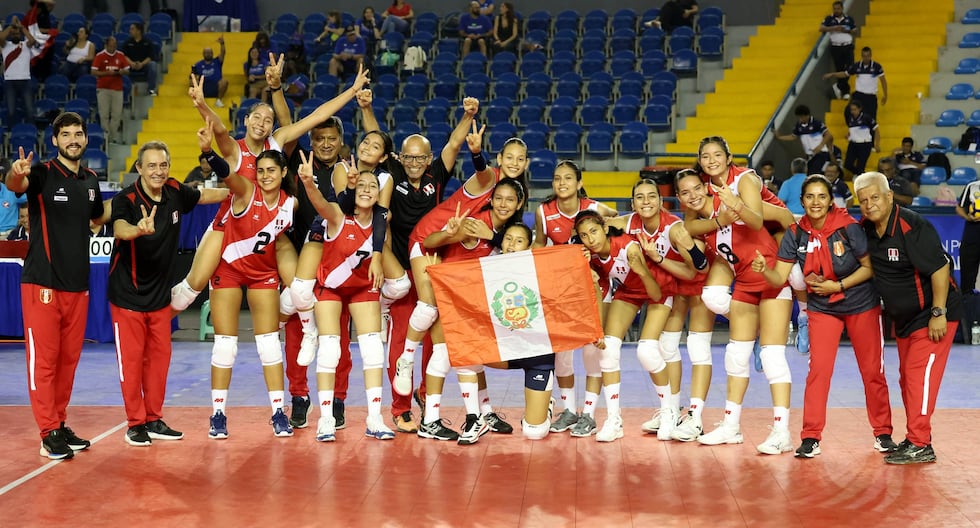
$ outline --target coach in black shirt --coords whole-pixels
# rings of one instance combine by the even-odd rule
[[[882,298],[885,312],[894,321],[899,355],[900,384],[907,417],[907,437],[896,452],[886,457],[885,461],[892,464],[908,464],[937,461],[931,443],[931,417],[953,339],[962,310],[960,295],[951,277],[950,257],[945,253],[936,229],[919,214],[896,205],[886,177],[879,172],[868,172],[856,177],[854,184],[863,216],[862,225],[867,235],[875,286]]]

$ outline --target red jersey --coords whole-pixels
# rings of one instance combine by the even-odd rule
[[[676,223],[682,223],[682,219],[662,209],[659,213],[659,226],[656,232],[651,233],[644,227],[642,218],[635,213],[630,213],[626,232],[638,240],[641,235],[653,239],[657,251],[661,258],[684,262],[683,257],[672,247],[669,237],[669,231]],[[660,287],[664,297],[675,294],[677,287],[677,279],[668,271],[655,263],[644,252],[644,256],[651,273]]]
[[[237,164],[232,170],[236,173],[248,179],[254,183],[256,181],[257,173],[256,159],[257,155],[252,152],[247,145],[245,137],[236,141],[239,146],[239,156]],[[262,151],[270,150],[281,151],[281,147],[271,135],[264,141]]]
[[[437,231],[442,230],[450,218],[456,214],[456,207],[458,203],[460,215],[468,210],[472,214],[476,214],[481,207],[490,202],[493,190],[493,186],[485,192],[475,196],[466,191],[465,184],[447,199],[437,205],[418,222],[412,232],[409,241],[409,247],[412,248],[412,242],[422,244],[427,236]],[[492,168],[495,177],[494,184],[500,181],[500,173],[499,168]]]
[[[373,255],[372,242],[373,231],[371,220],[366,226],[362,225],[353,216],[345,216],[340,230],[331,238],[324,237],[324,246],[321,260],[317,274],[318,283],[329,289],[348,288],[370,288],[372,284],[368,277],[369,266]],[[326,233],[326,220],[322,220],[324,227]]]
[[[489,240],[479,239],[475,242],[471,240],[463,242],[459,242],[441,247],[442,262],[449,262],[473,259],[491,255],[495,249]],[[474,215],[469,216],[482,221],[488,225],[492,231],[496,232],[493,227],[490,210],[486,210]]]
[[[277,270],[275,243],[276,238],[291,226],[295,200],[280,189],[277,204],[270,207],[265,202],[258,187],[254,187],[251,199],[243,212],[235,214],[230,208],[220,222],[224,225],[224,234],[221,257],[231,268],[247,277],[255,276]]]
[[[575,214],[570,216],[560,211],[557,200],[546,203],[542,203],[538,209],[538,217],[549,245],[568,244],[574,234],[574,226]],[[600,203],[588,198],[580,198],[578,203],[579,207],[576,213],[587,210],[597,210]]]
[[[638,244],[632,236],[625,235],[609,236],[610,253],[608,257],[603,258],[596,254],[592,254],[590,261],[591,268],[596,271],[599,276],[599,285],[603,295],[603,302],[611,302],[613,295],[617,289],[625,283],[630,276],[635,275],[630,268],[627,252],[630,246]],[[638,278],[635,282],[639,282]]]
[[[777,245],[773,238],[765,229],[755,230],[741,224],[733,224],[704,235],[712,257],[719,256],[727,261],[734,274],[737,287],[745,291],[763,291],[771,288],[766,282],[762,274],[751,270],[751,264],[757,250],[766,258],[768,267],[775,267],[777,250]]]
[[[732,190],[735,195],[738,196],[738,182],[741,176],[748,174],[755,178],[760,182],[761,190],[761,197],[764,202],[781,207],[785,207],[785,204],[765,185],[761,185],[761,178],[753,169],[749,168],[739,167],[733,165],[730,166],[728,175],[726,179],[726,183]]]
[[[95,55],[90,69],[103,72],[110,71],[116,71],[129,69],[130,65],[129,61],[121,51],[117,51],[111,54],[103,50]],[[97,77],[97,89],[107,89],[119,91],[123,91],[123,81],[121,76],[113,75]]]

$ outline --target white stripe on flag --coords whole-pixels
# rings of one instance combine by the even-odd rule
[[[553,352],[541,297],[533,253],[529,251],[480,258],[488,309],[495,334],[501,360],[532,357]]]

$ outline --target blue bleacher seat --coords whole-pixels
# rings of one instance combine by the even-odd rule
[[[980,109],[974,110],[968,118],[966,122],[967,126],[980,126]]]
[[[612,98],[612,93],[614,81],[613,77],[608,72],[602,71],[593,71],[595,72],[584,73],[583,77],[587,82],[585,93],[586,97],[603,97],[607,99]]]
[[[549,46],[548,37],[548,33],[543,30],[534,30],[527,32],[524,38],[525,43],[532,43],[536,44],[542,48],[546,50]]]
[[[959,48],[980,48],[980,32],[974,32],[965,34],[959,44]]]
[[[697,45],[697,53],[701,58],[714,60],[723,58],[724,41],[723,38],[712,34],[702,34],[698,36]]]
[[[563,96],[569,96],[577,101],[581,98],[581,95],[583,83],[580,75],[574,72],[568,72],[559,77],[556,85],[555,92],[559,99]]]
[[[484,117],[490,130],[494,130],[499,125],[505,123],[509,123],[514,106],[513,100],[509,98],[497,96],[489,103],[485,111]]]
[[[671,58],[671,71],[680,76],[687,76],[696,75],[697,71],[697,66],[698,56],[693,50],[687,49],[682,49],[674,52]]]
[[[436,155],[439,155],[448,142],[453,129],[449,123],[442,122],[444,123],[434,123],[426,127],[425,134],[426,138],[430,140],[432,152]]]
[[[980,24],[980,8],[974,8],[968,10],[964,15],[960,22],[963,24]]]
[[[387,129],[386,123],[387,123],[389,107],[390,106],[389,101],[381,97],[375,96],[372,101],[371,107],[379,124],[383,129]]]
[[[660,8],[656,7],[652,7],[645,10],[640,17],[640,24],[651,21],[659,17]]]
[[[53,74],[48,76],[44,83],[44,96],[55,101],[60,104],[63,104],[67,101],[70,89],[69,79],[65,76],[60,74]]]
[[[438,77],[432,88],[433,97],[444,97],[450,100],[457,100],[459,97],[460,82],[458,77],[454,75],[443,75]]]
[[[517,58],[515,54],[511,52],[506,51],[494,54],[490,67],[490,75],[495,78],[505,73],[512,73],[516,71]]]
[[[147,34],[154,34],[159,36],[162,40],[166,40],[168,41],[172,39],[172,23],[168,21],[158,19],[156,20],[151,20],[147,28]]]
[[[458,68],[458,58],[456,53],[441,53],[435,57],[430,66],[430,72],[433,78],[437,78],[444,75],[455,74]]]
[[[637,13],[632,9],[619,9],[613,14],[610,20],[610,27],[613,32],[622,29],[627,29],[635,31],[637,27]]]
[[[666,54],[661,51],[657,50],[648,52],[641,57],[639,69],[647,79],[652,79],[659,72],[665,71],[667,60]]]
[[[300,105],[298,112],[296,116],[297,120],[302,119],[309,115],[321,105],[326,102],[326,100],[317,98],[309,98]],[[376,116],[380,120],[381,116]]]
[[[413,31],[415,33],[422,31],[429,32],[434,36],[438,33],[439,19],[438,13],[430,12],[423,12],[416,15],[415,20],[415,25]]]
[[[44,126],[50,124],[50,116],[55,114],[60,111],[60,106],[53,99],[45,98],[34,100],[34,108],[35,112],[34,121],[37,126]],[[2,131],[0,131],[0,138],[2,138]]]
[[[942,136],[935,136],[929,138],[923,151],[924,154],[927,155],[938,152],[941,153],[947,153],[953,150],[953,144],[950,138]]]
[[[83,155],[81,163],[84,166],[95,172],[101,180],[107,180],[109,160],[107,154],[100,150],[87,149]]]
[[[423,131],[418,124],[413,122],[407,123],[400,123],[396,126],[395,131],[392,137],[394,145],[402,145],[405,139],[409,136],[415,134],[419,134]]]
[[[291,35],[295,33],[299,27],[299,20],[298,16],[292,13],[282,13],[276,20],[274,24],[273,31],[277,33],[282,33],[287,35]]]
[[[553,81],[552,77],[546,73],[541,72],[532,74],[528,77],[524,84],[524,89],[525,97],[537,97],[546,100],[550,98]]]
[[[464,57],[461,61],[459,71],[461,77],[466,78],[471,74],[480,73],[486,73],[487,69],[487,59],[485,55],[478,51],[473,51]]]
[[[696,26],[699,33],[704,31],[706,28],[722,27],[724,22],[724,16],[720,9],[713,7],[708,7],[698,13],[696,21]]]
[[[617,166],[618,170],[638,170],[648,164],[646,159],[648,151],[647,141],[648,133],[648,128],[646,124],[638,121],[635,121],[625,124],[617,142],[618,149]]]
[[[372,84],[372,88],[373,92],[376,97],[381,97],[389,101],[393,101],[397,98],[399,81],[397,75],[391,74],[384,74],[377,77],[377,78]]]
[[[648,52],[655,51],[664,51],[665,34],[661,29],[653,27],[644,30],[638,41],[638,49],[641,56],[645,56]]]
[[[582,31],[587,32],[594,29],[597,30],[605,31],[608,23],[608,14],[605,10],[599,9],[595,9],[586,13],[582,20]]]
[[[557,164],[557,157],[555,153],[546,149],[542,149],[530,153],[530,160],[529,169],[531,182],[550,184],[553,178],[555,168]]]
[[[605,32],[601,30],[596,29],[586,32],[582,35],[579,41],[579,47],[580,55],[584,56],[589,53],[599,51],[597,52],[605,53],[606,49],[607,39]]]
[[[75,34],[79,28],[85,27],[88,25],[88,21],[84,15],[80,13],[69,13],[63,18],[60,29],[59,31],[71,34]]]
[[[412,34],[407,45],[408,47],[417,46],[422,47],[426,54],[430,54],[435,37],[433,32],[425,31],[417,31]]]
[[[923,169],[920,175],[920,184],[925,185],[934,185],[947,181],[947,175],[944,167],[929,166]]]
[[[119,20],[118,30],[122,33],[126,34],[128,39],[128,33],[129,27],[133,24],[137,24],[145,28],[145,21],[141,14],[137,13],[125,13]],[[125,38],[118,41],[120,42],[124,42]]]
[[[557,32],[564,29],[568,29],[573,31],[578,32],[579,28],[579,16],[577,12],[573,10],[566,10],[556,14],[553,26],[553,32]]]
[[[552,126],[557,128],[574,121],[575,111],[578,104],[577,98],[569,96],[558,96],[552,103],[548,109],[548,121]]]
[[[614,158],[615,130],[613,126],[607,123],[597,123],[588,128],[585,137],[585,170],[613,170],[615,161]]]
[[[449,112],[452,107],[452,103],[446,97],[434,97],[425,103],[422,109],[422,122],[428,126],[437,123],[444,123],[448,122]]]
[[[321,12],[314,12],[307,15],[304,19],[302,25],[302,31],[305,33],[314,33],[318,35],[322,33],[327,21],[327,17]]]
[[[646,80],[641,72],[631,71],[624,74],[621,78],[618,85],[618,92],[620,96],[632,96],[642,100],[646,95]]]
[[[632,95],[621,95],[615,102],[610,112],[612,121],[617,127],[621,127],[627,123],[632,122],[637,120],[641,104],[640,98]]]
[[[930,207],[934,204],[931,199],[925,196],[920,195],[913,197],[911,205],[913,207]]]
[[[972,84],[968,83],[956,83],[951,86],[945,96],[946,100],[966,100],[972,98],[974,95],[974,90]]]
[[[635,64],[636,58],[634,52],[630,50],[621,50],[614,54],[610,62],[610,73],[617,78],[621,77],[627,73],[635,71]]]
[[[428,92],[429,82],[428,77],[424,74],[412,74],[402,85],[402,97],[414,99],[416,101],[422,101],[428,98]]]
[[[387,49],[400,54],[404,53],[405,37],[403,34],[396,31],[392,31],[385,34],[383,38],[386,48]]]
[[[551,133],[550,127],[540,122],[535,122],[528,126],[523,132],[521,136],[530,152],[549,148],[549,140]]]
[[[515,116],[518,127],[527,127],[529,124],[543,121],[544,111],[547,104],[544,98],[536,96],[528,96],[520,104],[517,109]]]
[[[652,95],[666,95],[676,100],[677,75],[669,71],[665,71],[655,74],[651,82],[650,90]]]
[[[692,50],[694,43],[694,37],[682,34],[680,34],[676,33],[671,34],[667,41],[667,51],[672,57],[682,50]]]
[[[115,21],[113,20],[101,19],[95,18],[91,24],[91,35],[97,35],[104,39],[105,38],[114,34],[115,28]]]
[[[440,32],[443,39],[448,38],[456,38],[459,34],[459,20],[461,13],[457,12],[450,12],[443,15],[440,24]]]
[[[577,61],[574,51],[563,50],[565,51],[554,51],[551,59],[548,64],[548,72],[551,77],[556,78],[562,77],[564,74],[575,71],[575,64]]]
[[[585,77],[595,72],[605,71],[606,54],[602,51],[593,50],[584,54],[579,63],[579,72]]]
[[[390,119],[393,123],[399,123],[416,122],[418,119],[418,104],[417,100],[409,98],[404,98],[396,102],[389,115]]]
[[[654,103],[650,103],[643,109],[643,118],[647,125],[652,131],[659,132],[663,132],[670,131],[672,127],[672,106]]]
[[[556,130],[553,135],[552,142],[554,146],[554,151],[559,157],[573,159],[580,164],[581,156],[582,151],[581,142],[583,130],[581,126],[575,123],[566,123]]]
[[[978,175],[976,170],[971,167],[959,167],[954,169],[953,169],[948,182],[951,185],[965,185],[977,180]]]
[[[318,98],[331,99],[337,95],[340,83],[339,79],[331,75],[318,75],[316,83],[313,86],[311,95]]]
[[[89,121],[91,118],[91,107],[88,101],[83,99],[71,99],[64,104],[64,111],[69,112],[77,112],[85,121]]]
[[[525,20],[525,33],[531,31],[537,30],[550,31],[551,27],[551,15],[546,11],[535,11],[529,15]]]
[[[532,73],[545,72],[546,56],[540,52],[531,52],[524,55],[519,67],[519,72],[522,78],[528,78]]]
[[[505,97],[513,100],[517,99],[521,85],[521,79],[516,73],[503,73],[496,77],[492,91],[495,97]]]
[[[443,38],[437,40],[436,47],[436,54],[450,53],[456,55],[460,52],[460,44],[458,39],[454,38]]]
[[[956,109],[950,109],[948,110],[944,110],[936,121],[935,125],[941,127],[953,127],[961,125],[965,122],[965,116],[962,110]]]
[[[24,137],[16,138],[11,137],[9,140],[9,147],[8,157],[13,158],[19,155],[19,150],[23,148],[25,157],[31,152],[35,152],[35,159],[40,157],[40,152],[37,146],[37,139],[35,138]]]
[[[577,48],[578,34],[572,30],[564,29],[557,32],[551,39],[550,48],[553,55],[559,52],[567,52],[565,51],[575,52]]]
[[[97,78],[92,75],[85,75],[77,78],[75,85],[75,97],[87,100],[93,108],[98,106],[97,95]]]
[[[509,138],[517,136],[517,130],[516,126],[510,123],[498,123],[497,125],[489,130],[489,136],[488,145],[490,153],[495,154],[501,152],[504,144]]]
[[[477,73],[466,77],[463,92],[464,97],[473,97],[483,102],[487,101],[489,98],[491,82],[490,77],[483,73]]]
[[[628,50],[631,52],[635,49],[636,35],[632,29],[620,29],[615,31],[609,41],[609,49],[612,54],[622,50]]]
[[[598,96],[590,96],[585,100],[580,108],[579,115],[579,121],[583,126],[588,127],[597,124],[606,122],[606,116],[609,104],[608,99]]]

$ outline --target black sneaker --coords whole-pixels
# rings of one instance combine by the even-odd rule
[[[128,429],[125,438],[126,443],[133,446],[150,446],[152,443],[145,424],[139,424]]]
[[[91,441],[83,439],[74,434],[71,428],[67,427],[62,421],[60,429],[64,435],[69,446],[72,450],[77,451],[85,450],[91,446]]]
[[[343,399],[335,398],[333,404],[333,415],[335,419],[335,429],[338,430],[344,429],[346,427],[345,416],[345,407]]]
[[[68,445],[66,437],[64,433],[61,429],[57,429],[50,432],[41,442],[39,454],[53,460],[66,459],[71,459],[74,455],[74,450]]]
[[[306,428],[308,425],[308,416],[311,410],[311,402],[309,397],[297,396],[293,396],[291,402],[291,411],[289,421],[290,425],[295,428]]]
[[[821,453],[819,443],[816,439],[810,438],[804,438],[801,445],[795,452],[795,457],[800,458],[812,458]]]
[[[483,420],[487,423],[490,432],[502,434],[511,434],[513,431],[513,427],[502,419],[496,412],[490,412],[482,415]]]
[[[413,392],[413,398],[416,403],[420,409],[420,420],[424,422],[425,406],[425,397],[421,395],[417,387]]]
[[[154,420],[156,421],[147,422],[145,425],[148,436],[152,439],[163,440],[179,440],[183,438],[183,433],[172,429],[162,420]]]
[[[423,423],[419,428],[417,433],[419,437],[446,441],[451,440],[456,440],[459,438],[459,434],[452,430],[444,426],[441,419],[428,424]]]
[[[477,443],[482,435],[489,431],[489,425],[483,420],[482,416],[474,414],[467,414],[465,423],[462,429],[462,433],[458,436],[458,444],[463,445],[469,445]]]
[[[889,464],[899,465],[903,465],[923,463],[933,463],[938,460],[931,445],[919,446],[910,443],[902,449],[884,457],[884,461]]]
[[[891,435],[887,434],[877,435],[873,448],[882,453],[893,453],[899,450],[900,446],[893,441]]]

